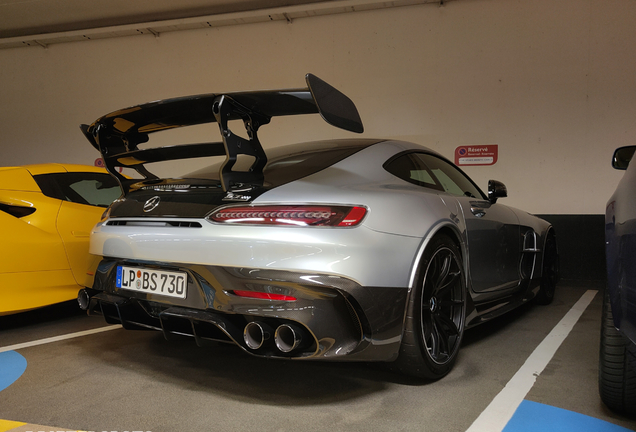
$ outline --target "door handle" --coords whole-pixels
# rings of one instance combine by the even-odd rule
[[[474,216],[475,216],[478,218],[484,217],[486,213],[485,209],[477,207],[471,207],[471,209],[470,209]]]

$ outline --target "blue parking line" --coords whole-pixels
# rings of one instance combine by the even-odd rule
[[[7,351],[5,352],[0,352],[0,391],[1,391],[8,387],[22,375],[26,369],[27,365],[26,359],[18,353],[14,351]]]
[[[503,430],[503,432],[583,432],[634,432],[632,430],[598,419],[574,412],[531,401],[523,400],[511,419]]]

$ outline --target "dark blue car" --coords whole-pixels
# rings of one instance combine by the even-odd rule
[[[636,146],[618,148],[614,153],[612,164],[614,168],[626,171],[617,188],[607,204],[605,224],[606,228],[607,288],[604,296],[599,369],[599,389],[602,400],[611,409],[629,415],[636,415],[636,164],[629,164],[635,152]]]

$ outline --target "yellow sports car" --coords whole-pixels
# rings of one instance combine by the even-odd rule
[[[91,229],[98,222],[106,207],[121,194],[119,183],[102,168],[80,165],[43,164],[15,167],[0,167],[0,225],[2,232],[2,246],[0,250],[0,315],[8,315],[77,298],[77,291],[84,286],[89,261],[88,248]]]

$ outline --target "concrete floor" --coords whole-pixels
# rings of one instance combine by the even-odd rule
[[[191,341],[165,341],[160,333],[116,330],[16,350],[28,361],[27,369],[18,380],[0,393],[0,419],[55,426],[58,430],[117,431],[326,431],[465,431],[506,384],[532,352],[587,289],[603,290],[603,283],[562,281],[558,289],[554,304],[547,306],[528,305],[512,313],[467,332],[457,365],[447,377],[435,383],[419,382],[394,373],[379,365],[264,360],[247,355],[234,346],[222,344],[208,348],[199,348]],[[636,429],[636,420],[614,414],[601,404],[597,390],[598,350],[602,295],[600,291],[536,382],[526,399],[590,416],[632,430]],[[14,316],[0,317],[0,347],[105,326],[100,317],[89,317],[77,312],[74,305],[64,305]]]

